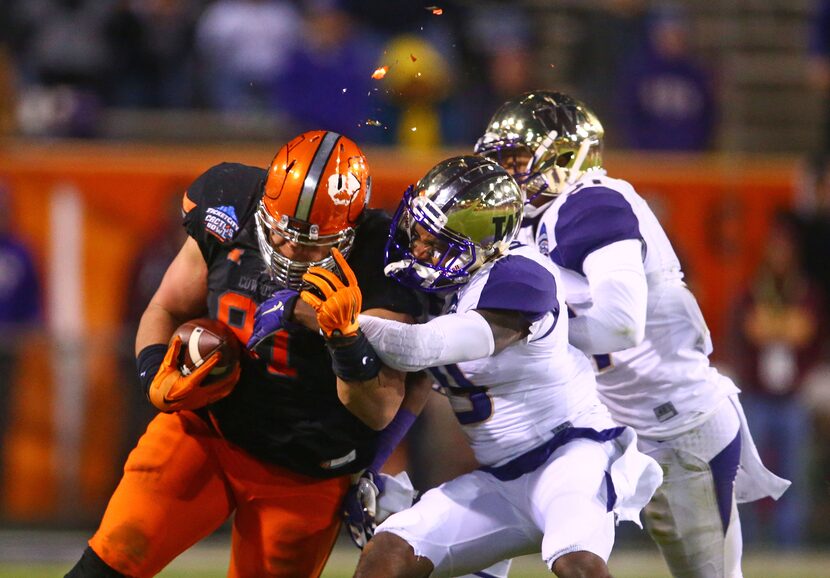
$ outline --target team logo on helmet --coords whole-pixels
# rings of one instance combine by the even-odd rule
[[[329,176],[327,192],[334,204],[339,205],[350,205],[361,188],[361,183],[352,172],[350,172],[345,175],[339,174],[333,174]]]

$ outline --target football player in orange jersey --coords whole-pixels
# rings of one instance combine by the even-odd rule
[[[421,311],[416,296],[383,274],[384,248],[391,220],[382,213],[367,208],[372,179],[365,157],[354,142],[334,132],[314,131],[301,134],[282,147],[268,169],[223,162],[195,179],[184,196],[184,223],[188,237],[142,317],[136,340],[138,371],[151,401],[161,410],[127,460],[121,482],[113,494],[102,521],[70,577],[154,576],[185,549],[209,535],[234,514],[229,577],[319,577],[340,528],[340,511],[353,476],[365,470],[358,497],[377,492],[377,472],[424,404],[430,385],[383,366],[357,327],[337,339],[322,339],[313,309],[297,298],[304,273],[312,266],[335,270],[334,248],[346,257],[362,286],[362,312],[409,322]],[[205,315],[228,324],[251,351],[241,359],[241,369],[205,397],[198,384],[217,361],[215,356],[189,377],[178,372],[169,338],[182,322]],[[371,517],[348,520],[356,542],[371,536]],[[356,516],[368,515],[358,498]],[[175,404],[163,392],[176,391]]]

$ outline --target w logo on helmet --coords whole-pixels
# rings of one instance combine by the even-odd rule
[[[332,174],[328,180],[328,187],[327,191],[334,204],[339,205],[349,205],[359,191],[361,185],[358,179],[350,172],[345,175],[339,174]]]
[[[533,115],[549,129],[556,130],[558,134],[572,134],[576,132],[579,122],[579,109],[574,104],[559,104],[556,106],[550,106],[534,111]]]

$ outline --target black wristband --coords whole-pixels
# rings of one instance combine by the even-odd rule
[[[332,359],[332,367],[335,375],[346,381],[367,381],[377,376],[382,365],[380,359],[363,332],[359,330],[355,337],[344,338],[340,337],[326,340],[326,344]]]
[[[159,369],[166,355],[168,345],[164,344],[153,344],[142,349],[139,353],[136,359],[139,380],[145,397],[149,397],[149,388]]]

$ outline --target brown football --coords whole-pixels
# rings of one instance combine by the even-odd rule
[[[222,358],[201,384],[207,386],[224,377],[235,368],[239,362],[241,348],[240,343],[231,329],[225,324],[219,321],[207,318],[198,318],[184,323],[178,327],[174,334],[180,337],[182,341],[178,362],[179,369],[184,375],[188,375],[194,371],[210,357],[218,352]]]

